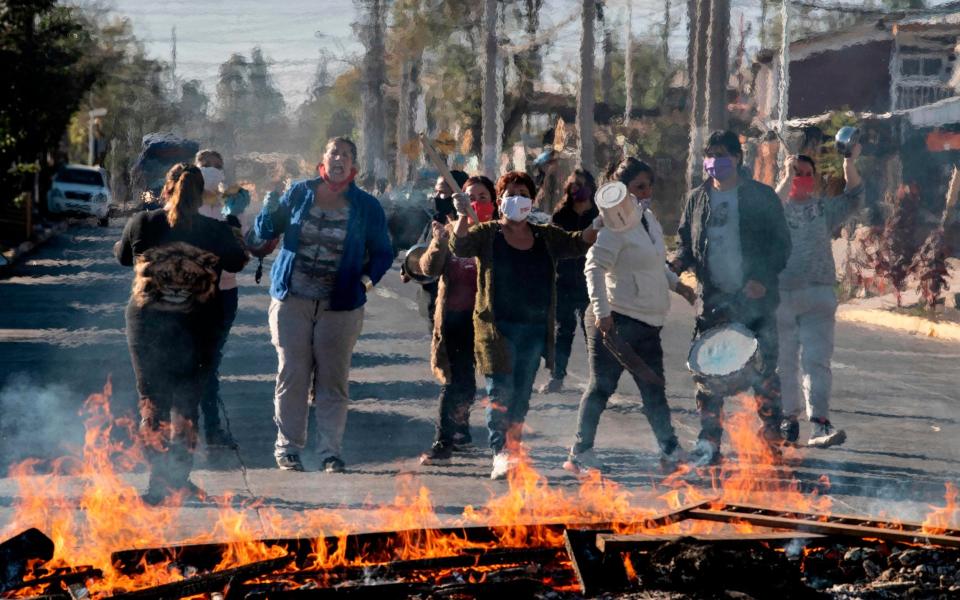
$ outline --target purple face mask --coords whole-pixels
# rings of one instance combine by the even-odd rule
[[[726,156],[711,158],[713,157],[704,158],[704,169],[709,176],[719,181],[724,181],[733,175],[735,171],[735,165],[732,157]]]

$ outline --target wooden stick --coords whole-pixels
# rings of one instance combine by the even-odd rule
[[[721,509],[730,512],[760,514],[775,516],[789,517],[789,518],[858,526],[871,527],[917,533],[919,535],[923,535],[924,524],[914,522],[896,522],[884,521],[879,519],[852,515],[823,513],[816,513],[788,510],[780,510],[762,506],[749,504],[727,504]],[[960,537],[960,529],[944,529],[938,534],[954,537]]]
[[[923,543],[956,548],[960,547],[960,537],[931,534],[915,531],[908,531],[871,526],[853,525],[824,521],[819,521],[764,514],[734,512],[727,510],[714,510],[696,509],[689,512],[689,518],[730,523],[748,523],[759,526],[830,535],[859,538],[875,538],[894,542]]]
[[[951,176],[946,197],[945,206],[942,217],[942,224],[947,224],[956,209],[958,198],[960,195],[960,168],[954,166]]]
[[[452,173],[424,133],[419,134],[422,147],[426,156],[446,182],[451,189],[453,193],[459,193],[463,191],[452,175]],[[476,223],[481,223],[473,208],[468,203],[467,208],[470,217]]]
[[[668,535],[646,535],[642,534],[624,535],[599,533],[596,538],[596,547],[604,554],[645,550],[670,542],[676,542],[680,540],[689,540],[693,542],[714,543],[738,543],[767,542],[779,544],[788,543],[794,540],[812,540],[826,538],[823,534],[792,532],[771,532],[767,533],[737,533],[684,535],[680,534]]]

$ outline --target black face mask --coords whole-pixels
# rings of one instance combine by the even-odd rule
[[[446,223],[447,217],[456,213],[452,197],[443,197],[438,194],[434,196],[435,215],[435,219],[442,223]]]

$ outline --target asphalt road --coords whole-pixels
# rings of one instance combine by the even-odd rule
[[[272,391],[277,360],[267,331],[268,276],[257,286],[250,266],[240,277],[240,309],[222,368],[222,391],[230,426],[239,444],[238,452],[200,448],[194,479],[211,494],[263,499],[261,505],[278,511],[335,510],[363,526],[368,507],[392,501],[405,475],[428,488],[439,516],[459,516],[466,505],[478,505],[505,491],[507,483],[490,481],[481,410],[475,410],[472,422],[477,451],[460,456],[448,467],[419,467],[416,458],[432,441],[439,387],[429,371],[429,337],[426,321],[416,312],[416,285],[400,283],[397,267],[390,272],[368,302],[363,332],[353,357],[350,412],[345,439],[346,475],[317,473],[318,462],[309,449],[303,454],[308,473],[279,472],[273,461]],[[109,249],[120,234],[119,222],[108,228],[77,226],[51,241],[0,282],[0,462],[6,466],[29,457],[49,458],[78,451],[83,434],[78,412],[86,396],[112,381],[114,414],[131,414],[135,405],[134,381],[125,342],[123,312],[131,281],[131,271],[116,264]],[[842,323],[837,330],[833,421],[849,434],[845,446],[826,450],[802,450],[792,472],[802,489],[830,493],[838,512],[885,514],[914,520],[943,499],[945,482],[960,480],[960,391],[958,385],[960,345]],[[609,479],[642,497],[663,493],[653,438],[632,383],[624,378],[600,425],[596,449],[609,468]],[[572,440],[579,396],[587,377],[584,345],[578,334],[566,392],[532,398],[527,439],[535,466],[553,486],[575,493],[578,481],[559,468]],[[698,430],[692,384],[684,366],[693,320],[693,311],[674,296],[674,309],[664,330],[669,398],[683,444],[690,448]],[[0,531],[8,525],[18,489],[9,478],[0,478]],[[204,523],[203,509],[179,523],[187,531]],[[127,476],[138,486],[146,485],[143,472]],[[824,473],[831,480],[828,488],[819,481]]]

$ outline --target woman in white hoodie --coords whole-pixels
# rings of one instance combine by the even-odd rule
[[[618,165],[611,178],[625,185],[629,194],[622,202],[636,203],[622,212],[631,216],[626,225],[614,228],[610,222],[600,230],[597,241],[587,254],[585,271],[592,315],[584,318],[590,369],[590,380],[579,406],[576,440],[563,469],[576,473],[603,467],[592,450],[600,417],[616,387],[624,368],[603,344],[604,335],[614,330],[662,381],[664,370],[660,332],[670,307],[669,291],[674,290],[692,303],[696,292],[681,283],[666,266],[666,255],[662,228],[649,207],[655,178],[652,168],[645,162],[628,157]],[[634,377],[643,399],[643,410],[656,436],[663,468],[672,471],[684,455],[674,431],[663,384],[656,384]]]

